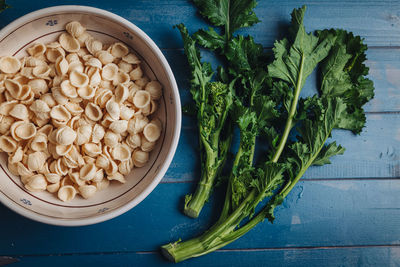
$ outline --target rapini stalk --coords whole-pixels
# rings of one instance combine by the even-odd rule
[[[315,34],[305,32],[303,22],[305,7],[293,11],[289,38],[276,42],[273,51],[275,60],[268,65],[268,77],[262,81],[272,78],[271,84],[263,82],[256,99],[262,99],[261,108],[252,109],[243,105],[233,105],[233,111],[239,114],[237,124],[241,132],[241,143],[238,153],[240,157],[235,160],[227,188],[224,207],[220,218],[212,227],[199,237],[187,241],[171,243],[162,247],[163,254],[172,261],[177,262],[206,254],[230,243],[242,236],[267,217],[272,222],[274,218],[274,210],[285,198],[310,166],[329,164],[331,157],[343,153],[345,149],[333,142],[326,144],[334,128],[344,129],[359,133],[364,125],[365,117],[362,106],[373,97],[373,83],[364,76],[368,74],[368,69],[364,64],[366,47],[360,38],[341,30],[319,31]],[[243,161],[245,155],[254,157],[255,136],[263,134],[269,143],[268,157],[261,164],[253,166],[252,160]],[[311,97],[301,98],[300,93],[308,76],[317,68],[320,74],[319,93]],[[245,38],[238,37],[233,39],[231,49],[235,48],[235,54],[248,59],[254,52],[248,47],[257,47],[249,42],[244,42]],[[242,69],[238,73],[255,77],[260,77]],[[263,207],[257,207],[264,198],[270,199]],[[254,60],[245,63],[250,64],[250,69],[256,69]],[[297,137],[289,135],[295,126]],[[253,88],[242,82],[244,89]],[[233,72],[238,69],[233,62]],[[268,110],[269,116],[261,115]],[[227,58],[233,58],[231,53]]]

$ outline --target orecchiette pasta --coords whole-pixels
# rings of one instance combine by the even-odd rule
[[[102,50],[103,45],[100,41],[95,39],[92,37],[87,37],[85,41],[85,45],[90,54],[95,55],[96,52]]]
[[[14,175],[19,175],[26,189],[30,191],[46,191],[56,194],[61,201],[71,201],[77,194],[86,199],[109,186],[110,181],[126,183],[126,176],[136,167],[145,166],[149,159],[149,153],[154,147],[162,132],[162,124],[155,116],[159,101],[162,96],[162,85],[156,80],[151,81],[142,68],[140,59],[123,43],[104,44],[91,36],[79,22],[73,21],[66,24],[66,32],[60,34],[57,40],[48,44],[36,43],[26,49],[29,56],[19,59],[13,56],[0,56],[0,151],[8,153],[8,169]]]
[[[15,152],[10,153],[9,156],[9,162],[13,164],[17,163],[21,161],[22,161],[24,154],[24,152],[21,147],[18,147]]]
[[[149,158],[149,156],[148,152],[145,152],[141,150],[135,150],[132,155],[132,159],[134,164],[136,167],[140,167],[144,166],[147,162]]]
[[[45,80],[43,79],[33,79],[29,81],[28,84],[30,87],[35,96],[36,97],[37,97],[43,94],[47,93],[48,89],[48,86]]]
[[[28,155],[28,163],[27,161],[28,169],[31,171],[37,171],[41,169],[45,163],[46,159],[46,155],[42,152],[35,152]]]
[[[144,90],[140,90],[136,92],[133,98],[133,103],[136,107],[141,109],[145,108],[149,105],[150,105],[151,96],[149,92]]]
[[[104,80],[109,81],[113,81],[116,76],[118,73],[118,67],[116,64],[112,63],[107,63],[102,69],[101,75]]]
[[[61,91],[64,96],[68,98],[76,98],[78,96],[77,93],[76,88],[72,85],[70,80],[64,80],[60,85]]]
[[[106,146],[113,147],[115,147],[119,142],[119,140],[120,136],[112,131],[107,131],[105,134],[104,138],[104,142]]]
[[[46,49],[46,46],[41,43],[37,43],[27,49],[27,52],[32,56],[37,56],[45,53]]]
[[[79,88],[80,87],[84,87],[88,85],[89,84],[89,80],[88,76],[84,73],[81,73],[75,70],[73,72],[72,70],[69,76],[70,83],[74,86]]]
[[[118,134],[122,134],[122,133],[127,131],[128,123],[128,121],[124,120],[116,120],[118,121],[114,121],[109,125],[109,129]]]
[[[149,92],[152,99],[158,100],[162,95],[162,88],[161,84],[157,81],[152,81],[146,84],[148,85],[145,86],[145,90]]]
[[[135,83],[135,84],[141,88],[142,88],[149,82],[149,78],[146,76],[142,76],[142,77],[136,80]]]
[[[59,38],[59,42],[61,46],[65,51],[70,52],[78,52],[80,48],[80,45],[78,41],[74,37],[67,33],[62,33]]]
[[[136,66],[135,66],[133,70],[129,73],[131,80],[135,80],[134,81],[138,80],[143,76],[143,72],[140,66],[138,65]]]
[[[107,156],[100,154],[102,155],[99,155],[96,159],[96,163],[95,161],[96,166],[103,169],[107,169],[107,168],[109,164],[109,160]]]
[[[108,179],[102,179],[102,180],[98,182],[94,182],[95,187],[96,185],[97,191],[99,191],[106,189],[109,186],[110,182]]]
[[[91,163],[93,164],[87,164],[83,166],[80,170],[79,175],[80,173],[80,179],[85,180],[83,181],[88,181],[92,180],[95,176],[97,171],[95,164]]]
[[[75,198],[77,191],[76,193],[76,189],[72,186],[70,185],[66,185],[61,187],[60,187],[58,191],[58,198],[63,201],[65,202],[70,201]]]
[[[134,53],[130,53],[122,57],[122,60],[130,64],[140,64],[141,62],[137,55],[133,54]]]
[[[115,44],[111,45],[111,53],[114,57],[119,58],[121,58],[125,56],[129,53],[129,50],[127,46],[121,43],[113,43]]]
[[[86,30],[80,23],[76,21],[71,21],[73,22],[67,23],[65,27],[68,33],[74,37],[77,38],[83,34],[84,34]]]
[[[82,151],[88,156],[94,158],[101,154],[102,152],[101,147],[97,144],[91,143],[87,143],[82,146]]]
[[[0,137],[0,149],[5,152],[10,153],[14,152],[17,148],[17,141],[12,138],[12,137],[4,135],[3,135],[1,136]]]
[[[38,78],[47,78],[49,75],[51,71],[51,69],[47,64],[45,65],[39,65],[33,68],[32,71],[33,76],[37,77]]]
[[[131,152],[128,146],[127,145],[119,144],[113,148],[112,152],[112,156],[114,160],[117,160],[122,162],[125,161],[129,160],[131,156]]]
[[[140,147],[142,151],[147,152],[149,152],[154,149],[155,144],[157,143],[153,142],[152,142],[148,140],[147,139],[147,138],[143,135],[141,139],[141,147]]]
[[[46,180],[50,183],[57,183],[61,180],[61,176],[59,174],[53,173],[47,173],[45,174]]]
[[[55,68],[56,74],[61,76],[66,74],[68,72],[69,66],[68,61],[63,57],[65,56],[61,55],[56,59],[55,64]]]
[[[64,105],[57,105],[52,108],[50,112],[50,117],[52,118],[53,122],[53,123],[56,127],[60,127],[66,125],[67,123],[71,118],[71,114],[66,108]]]
[[[108,101],[106,105],[106,109],[108,113],[113,120],[118,120],[120,116],[120,105],[112,99]]]
[[[47,135],[43,133],[38,133],[32,140],[30,144],[30,148],[34,151],[43,151],[47,150],[47,141],[48,143]]]
[[[13,74],[19,71],[21,67],[21,62],[16,58],[12,56],[6,56],[0,58],[0,71],[3,73],[9,74]]]
[[[17,119],[22,120],[27,120],[29,115],[28,114],[28,110],[26,106],[22,104],[17,104],[10,110],[9,115]]]
[[[114,61],[114,56],[110,53],[108,51],[100,50],[95,53],[96,57],[100,60],[100,62],[104,65],[111,63]]]
[[[91,103],[90,103],[86,106],[85,111],[85,115],[90,119],[93,121],[98,121],[102,118],[103,114],[100,107],[95,104]]]
[[[115,174],[109,175],[108,178],[107,176],[108,180],[115,180],[121,183],[125,183],[126,181],[125,177],[120,173],[118,172],[113,173]]]
[[[72,144],[75,140],[77,135],[75,131],[69,127],[67,125],[56,130],[56,134],[55,137],[57,144],[63,145],[67,145]]]
[[[26,140],[30,139],[36,135],[36,126],[32,123],[21,121],[19,121],[12,124],[10,129],[11,135],[14,139],[18,141],[22,140]]]
[[[60,185],[59,181],[58,183],[50,184],[47,185],[46,190],[51,193],[55,193],[59,190],[60,186]]]
[[[81,185],[83,186],[79,186],[79,191],[82,197],[86,199],[87,199],[91,197],[96,193],[97,189],[97,187],[93,185]]]
[[[144,137],[149,141],[152,142],[154,142],[158,140],[161,134],[161,129],[160,124],[155,121],[152,121],[144,127],[143,132]]]
[[[65,50],[61,48],[59,43],[57,42],[55,42],[54,45],[54,47],[49,47],[49,45],[47,45],[46,56],[47,60],[54,63],[56,62],[58,58],[62,57],[63,59],[65,56]]]
[[[38,174],[30,177],[28,179],[27,183],[25,183],[25,188],[29,190],[30,191],[39,191],[46,190],[47,184],[47,182],[45,178],[42,174]]]

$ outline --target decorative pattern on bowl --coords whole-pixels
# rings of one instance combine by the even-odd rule
[[[97,192],[95,196],[89,199],[77,198],[68,203],[64,203],[48,192],[31,193],[24,188],[19,178],[13,175],[7,170],[6,155],[0,155],[0,201],[5,205],[24,216],[42,222],[51,224],[71,226],[93,224],[113,218],[132,208],[140,202],[153,190],[163,177],[172,159],[176,149],[179,137],[181,124],[181,109],[178,89],[172,72],[165,58],[159,49],[147,35],[130,22],[114,14],[100,9],[81,6],[57,6],[36,11],[20,18],[3,29],[0,33],[0,56],[11,55],[21,57],[26,54],[25,49],[36,42],[46,43],[55,40],[64,29],[65,24],[74,20],[81,22],[91,35],[105,43],[120,41],[124,43],[139,55],[143,61],[142,66],[149,77],[158,80],[163,86],[163,96],[160,100],[160,107],[155,116],[161,120],[163,125],[162,135],[155,148],[150,154],[149,164],[141,168],[134,168],[133,172],[127,176],[127,184],[111,183],[107,189]]]

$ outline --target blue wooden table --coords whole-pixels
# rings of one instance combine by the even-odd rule
[[[271,47],[275,39],[282,36],[282,28],[288,23],[291,10],[304,4],[308,6],[305,22],[307,30],[312,30],[332,27],[343,28],[363,37],[369,46],[367,63],[370,67],[370,77],[375,83],[377,97],[366,106],[367,116],[367,126],[358,138],[347,132],[334,132],[333,137],[347,149],[344,155],[335,157],[332,165],[310,168],[276,213],[277,219],[273,225],[267,222],[259,225],[242,238],[224,248],[206,256],[181,263],[180,266],[337,266],[400,266],[400,51],[400,1],[361,0],[357,1],[331,1],[327,0],[297,1],[266,0],[259,3],[256,12],[262,22],[247,31],[266,47]],[[161,257],[158,250],[159,246],[168,242],[191,237],[204,231],[217,217],[218,204],[211,201],[197,220],[186,218],[181,212],[183,196],[194,188],[194,183],[199,176],[199,164],[196,148],[197,136],[195,121],[184,117],[181,137],[175,157],[161,184],[137,207],[116,219],[91,226],[72,228],[49,226],[26,219],[0,205],[0,256],[13,256],[20,260],[15,266],[136,266],[173,265]],[[140,27],[157,43],[169,61],[177,79],[183,102],[189,102],[186,61],[182,51],[182,44],[178,32],[171,27],[183,21],[192,31],[206,25],[196,16],[194,7],[185,0],[121,0],[115,1],[83,0],[79,1],[21,0],[8,0],[11,8],[0,14],[0,26],[4,26],[20,16],[35,10],[57,4],[81,4],[102,8],[124,17]],[[304,89],[306,94],[314,89],[315,75]]]

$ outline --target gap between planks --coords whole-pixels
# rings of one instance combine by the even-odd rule
[[[320,250],[322,249],[327,250],[338,249],[371,248],[400,248],[400,243],[399,245],[393,244],[381,245],[354,245],[332,246],[314,246],[286,247],[264,248],[253,248],[245,249],[247,248],[239,249],[220,249],[215,251],[215,253],[234,252],[259,252],[293,250]],[[95,252],[73,253],[45,254],[16,254],[0,255],[1,256],[6,256],[19,258],[28,257],[44,257],[67,256],[78,256],[101,255],[113,255],[136,254],[157,254],[161,253],[157,250],[153,251],[124,251],[102,252]]]
[[[400,49],[400,46],[368,46],[368,50],[383,50]],[[183,51],[184,49],[180,47],[178,48],[164,48],[160,47],[161,50],[170,51]],[[265,48],[264,46],[264,50],[272,50],[273,47],[266,46]],[[206,50],[207,49],[201,48],[199,49],[204,50]]]
[[[304,178],[300,180],[304,182],[323,181],[351,181],[372,180],[380,181],[385,180],[400,180],[400,177],[355,177],[351,178]],[[160,184],[172,184],[177,183],[175,184],[188,183],[193,183],[198,181],[196,180],[184,180],[174,181],[174,179],[179,179],[177,178],[166,178],[166,181],[161,180]]]

